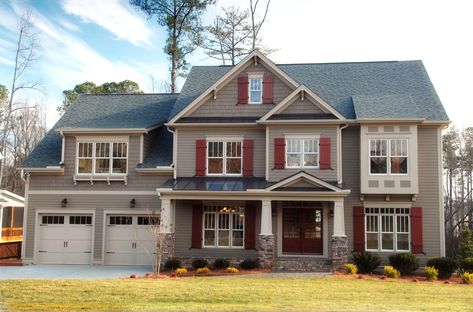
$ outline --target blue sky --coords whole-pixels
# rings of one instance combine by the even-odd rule
[[[411,0],[390,1],[386,0],[272,0],[269,15],[261,34],[266,45],[278,50],[269,57],[276,62],[287,63],[404,60],[419,59],[423,61],[450,118],[460,127],[473,126],[473,108],[470,91],[472,87],[471,76],[473,69],[471,35],[473,20],[470,16],[470,4],[468,0],[441,1]],[[19,96],[43,104],[47,113],[48,125],[52,126],[58,115],[55,110],[62,100],[62,90],[71,88],[84,81],[93,81],[99,83],[128,79],[137,81],[145,92],[151,92],[151,76],[158,84],[168,79],[168,61],[163,51],[165,32],[155,21],[149,20],[123,0],[0,0],[0,84],[10,85],[11,81],[14,46],[17,39],[17,18],[27,9],[32,11],[41,47],[39,51],[40,58],[29,73],[29,79],[41,81],[43,93],[24,93]],[[217,7],[211,7],[203,18],[205,24],[210,23],[221,6],[235,5],[245,8],[248,4],[248,0],[220,0]],[[194,65],[219,64],[199,51],[188,60]]]

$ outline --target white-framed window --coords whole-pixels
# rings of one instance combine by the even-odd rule
[[[207,140],[207,175],[242,175],[242,140]]]
[[[286,140],[286,168],[319,168],[319,137],[296,138],[288,137]]]
[[[249,85],[248,92],[249,104],[262,104],[263,88],[263,75],[249,75],[248,77]]]
[[[365,208],[365,246],[367,251],[379,251],[402,252],[406,252],[410,251],[410,208]]]
[[[218,205],[204,205],[203,222],[203,247],[235,248],[244,248],[244,233],[245,209],[242,207],[238,207]]]
[[[127,175],[128,143],[126,142],[88,141],[79,141],[77,144],[77,162],[76,172],[77,174],[110,175]]]
[[[387,175],[408,175],[408,139],[369,139],[370,174]]]

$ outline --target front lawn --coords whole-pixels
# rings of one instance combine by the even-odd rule
[[[316,279],[310,278],[208,277],[161,279],[115,279],[88,281],[82,280],[46,280],[0,281],[0,310],[23,311],[144,311],[156,310],[177,311],[471,311],[473,307],[473,287],[466,285],[447,285],[438,283],[385,280],[370,280],[332,277]]]

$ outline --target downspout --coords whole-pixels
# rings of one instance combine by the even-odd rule
[[[65,151],[65,137],[63,132],[62,129],[59,133],[62,138],[61,154],[61,158],[60,165],[62,166],[64,165]]]
[[[28,210],[29,192],[29,188],[30,174],[26,172],[26,180],[24,177],[24,170],[21,170],[21,178],[25,183],[24,205],[23,210],[23,242],[21,248],[21,259],[24,261],[26,257],[26,242],[25,238],[27,233],[28,215]]]
[[[168,126],[166,128],[168,132],[172,133],[173,135],[173,161],[171,165],[169,166],[173,167],[173,177],[175,181],[177,177],[177,171],[175,166],[177,155],[177,137],[176,132],[175,130],[171,130]]]
[[[337,135],[337,139],[339,143],[338,146],[338,182],[337,180],[338,185],[342,185],[343,181],[343,177],[342,166],[343,168],[342,161],[342,138],[341,134],[342,130],[348,127],[349,125],[350,124],[346,124],[338,128]]]

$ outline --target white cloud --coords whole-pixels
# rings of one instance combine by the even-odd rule
[[[77,32],[81,31],[80,30],[80,28],[76,25],[70,22],[63,19],[58,19],[57,22],[58,23],[70,31]]]
[[[75,0],[63,0],[61,4],[63,9],[66,13],[80,17],[83,22],[97,24],[116,35],[118,39],[125,40],[135,45],[143,45],[141,44],[151,45],[150,38],[153,32],[147,26],[143,18],[140,17],[135,10],[128,5],[127,2],[120,2],[117,0],[83,0],[79,1]]]

